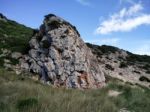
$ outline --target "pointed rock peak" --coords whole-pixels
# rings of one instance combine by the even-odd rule
[[[81,39],[79,34],[75,27],[68,22],[64,20],[59,17],[52,14],[46,15],[43,23],[40,27],[40,28],[39,32],[36,32],[29,42],[30,48],[29,52],[28,54],[24,56],[24,58],[20,60],[22,68],[33,73],[39,74],[40,79],[46,82],[50,82],[52,85],[57,86],[63,86],[67,88],[99,88],[104,86],[105,84],[105,78],[100,66],[99,65],[96,58],[92,53],[91,51],[86,45],[82,39]]]
[[[74,31],[75,33],[76,31],[76,33],[80,38],[80,35],[75,26],[74,26],[68,22],[61,18],[53,14],[49,14],[45,16],[44,22],[43,22],[46,28],[50,27],[48,28],[52,30],[56,28],[61,28],[65,26],[69,26],[68,27],[70,26]]]

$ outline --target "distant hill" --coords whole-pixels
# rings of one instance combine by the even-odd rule
[[[92,52],[96,55],[97,55],[98,61],[99,59],[99,64],[103,67],[106,74],[107,75],[120,79],[124,81],[133,83],[134,84],[141,84],[145,86],[150,87],[150,56],[144,55],[133,54],[133,53],[123,50],[113,46],[102,45],[102,46],[95,45],[88,43],[87,42],[87,46],[91,48]]]

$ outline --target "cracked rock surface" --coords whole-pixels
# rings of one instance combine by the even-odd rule
[[[49,81],[52,85],[57,86],[63,86],[67,88],[84,88],[82,89],[91,88],[100,88],[104,86],[105,84],[105,78],[102,70],[96,59],[95,55],[93,55],[90,49],[86,45],[82,39],[81,39],[80,35],[74,26],[69,23],[61,18],[56,16],[52,14],[48,14],[50,15],[45,16],[43,23],[40,27],[40,31],[35,31],[34,35],[29,42],[30,48],[28,54],[24,55],[20,60],[21,66],[22,69],[38,74],[42,80]],[[43,76],[44,73],[44,78]]]

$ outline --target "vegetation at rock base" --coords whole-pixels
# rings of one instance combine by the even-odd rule
[[[116,112],[123,108],[125,108],[130,111],[133,112],[149,112],[150,108],[149,103],[150,105],[150,90],[143,87],[133,86],[135,85],[126,84],[116,79],[109,78],[108,81],[108,85],[104,88],[96,90],[77,90],[73,89],[55,88],[52,87],[47,85],[44,85],[36,81],[34,81],[23,75],[17,75],[13,72],[11,71],[7,71],[3,69],[0,69],[0,112],[54,112],[58,112],[62,111],[63,112]],[[109,90],[113,90],[121,92],[121,94],[116,97],[114,97],[108,96],[108,92]]]

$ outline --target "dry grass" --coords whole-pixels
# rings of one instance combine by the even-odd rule
[[[59,88],[53,88],[51,87],[32,80],[26,77],[22,76],[18,76],[14,74],[14,73],[10,71],[5,72],[7,71],[1,69],[0,72],[0,112],[118,112],[121,108],[126,108],[132,112],[132,111],[139,112],[149,112],[150,108],[149,106],[150,104],[150,92],[148,89],[138,88],[140,87],[132,88],[128,85],[124,85],[115,80],[111,80],[106,88],[95,90],[84,90],[86,91],[79,90]],[[123,91],[121,92],[123,93],[119,95],[116,97],[109,97],[108,94],[109,90]]]

